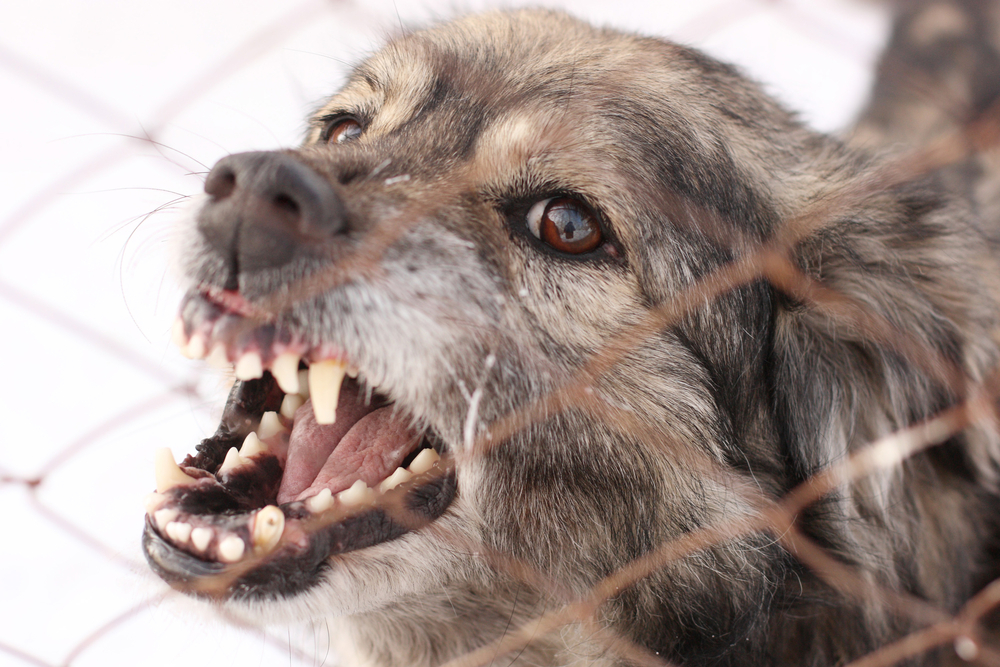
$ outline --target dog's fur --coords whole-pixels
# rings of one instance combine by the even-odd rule
[[[473,16],[395,39],[357,68],[345,87],[316,114],[306,144],[287,154],[329,180],[343,203],[347,224],[322,255],[301,255],[281,266],[232,268],[193,227],[186,234],[181,263],[193,283],[237,288],[252,303],[294,290],[301,278],[334,268],[339,280],[319,295],[292,299],[280,316],[316,341],[336,341],[366,371],[368,380],[440,436],[457,461],[458,496],[446,514],[426,530],[334,558],[319,584],[287,598],[228,603],[233,610],[267,620],[331,618],[344,655],[366,665],[436,665],[497,639],[530,619],[587,593],[601,579],[689,531],[755,516],[758,494],[774,499],[868,443],[956,404],[996,371],[998,322],[995,152],[978,155],[914,181],[894,183],[880,149],[935,142],[991,107],[1000,89],[991,4],[957,0],[907,5],[899,20],[869,107],[849,142],[814,133],[731,67],[677,44],[592,27],[556,12],[518,11]],[[752,531],[682,556],[615,594],[599,611],[599,625],[671,661],[687,665],[837,665],[866,654],[918,626],[881,599],[875,586],[906,592],[952,612],[994,576],[999,440],[990,426],[974,424],[930,450],[830,493],[798,516],[797,527],[870,585],[859,597],[837,591],[779,546],[773,533]],[[802,273],[872,314],[866,327],[852,309],[826,309],[804,293],[757,278],[696,301],[681,319],[648,331],[581,391],[537,404],[573,380],[596,352],[703,279],[784,235],[791,220],[805,231],[790,254]],[[562,255],[533,237],[524,219],[533,203],[556,195],[577,197],[598,212],[608,245],[583,257]],[[516,665],[628,665],[621,648],[602,640],[586,625],[572,624],[496,661]],[[342,146],[324,142],[328,124],[345,112],[362,122],[363,134]],[[533,419],[504,438],[488,439],[509,412],[541,404]],[[501,554],[527,565],[551,585],[528,584],[483,554]],[[959,370],[967,385],[949,383],[936,358]],[[927,19],[931,11],[949,13],[951,23]],[[915,658],[935,665],[947,651]]]

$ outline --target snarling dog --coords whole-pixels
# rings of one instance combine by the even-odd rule
[[[306,142],[298,149],[230,155],[210,170],[200,206],[180,235],[179,266],[190,285],[174,335],[188,356],[233,364],[237,378],[218,431],[180,464],[161,452],[143,542],[151,567],[173,585],[260,621],[329,618],[347,658],[366,665],[437,665],[477,649],[516,665],[618,665],[661,658],[685,665],[836,665],[863,655],[959,607],[994,576],[999,442],[991,423],[998,353],[997,247],[987,157],[962,155],[962,148],[913,159],[881,158],[876,144],[940,140],[963,121],[921,96],[928,83],[964,80],[966,119],[988,112],[995,92],[986,3],[912,3],[900,19],[870,106],[850,143],[812,132],[731,67],[673,43],[597,29],[558,13],[525,11],[479,15],[399,37],[357,68],[344,88],[314,115]],[[777,505],[777,500],[838,464],[813,502]],[[920,66],[924,86],[900,86],[902,63]],[[952,649],[914,656],[933,665]],[[529,620],[577,604],[536,626]],[[959,21],[928,22],[928,11]]]

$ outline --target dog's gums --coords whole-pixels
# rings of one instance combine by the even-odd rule
[[[376,389],[365,387],[364,373],[331,354],[331,347],[308,348],[292,333],[250,323],[237,311],[238,295],[224,295],[220,300],[197,292],[189,295],[174,328],[174,340],[187,356],[225,365],[234,359],[237,382],[231,392],[219,430],[178,466],[168,448],[157,452],[155,467],[156,491],[147,497],[146,553],[161,576],[180,587],[211,596],[290,595],[316,579],[328,557],[385,542],[436,519],[448,507],[457,489],[453,471],[447,470],[436,447],[442,447],[430,431],[416,427],[408,414],[381,398]],[[239,564],[230,577],[223,576],[230,564]],[[274,576],[283,569],[296,575]],[[238,343],[230,334],[241,330]]]

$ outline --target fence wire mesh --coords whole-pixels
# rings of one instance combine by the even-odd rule
[[[316,1],[298,4],[189,2],[164,6],[142,3],[71,3],[0,9],[0,69],[7,95],[5,193],[0,204],[0,305],[8,348],[3,421],[13,432],[0,450],[0,497],[9,524],[0,542],[0,665],[336,665],[325,625],[253,628],[184,597],[149,574],[137,545],[143,512],[139,501],[152,487],[152,451],[166,445],[181,459],[189,446],[214,429],[225,390],[224,382],[170,349],[169,330],[180,295],[166,276],[171,218],[200,185],[208,166],[227,152],[296,145],[303,116],[341,81],[347,66],[405,23],[433,15],[392,2]],[[844,126],[864,97],[888,24],[884,7],[845,0],[719,0],[705,3],[577,3],[566,8],[587,18],[674,38],[741,64],[821,130]],[[583,596],[568,596],[559,585],[506,555],[469,543],[495,566],[565,598],[565,607],[510,630],[502,639],[454,661],[452,665],[481,665],[569,624],[580,624],[614,652],[645,666],[667,663],[601,626],[596,610],[621,587],[706,546],[754,532],[770,533],[794,556],[846,596],[870,595],[872,585],[797,531],[795,513],[838,486],[898,463],[973,423],[991,422],[998,378],[988,378],[960,403],[924,422],[878,440],[778,499],[753,496],[756,515],[686,534],[612,574]],[[571,405],[620,424],[635,419],[595,400],[585,387],[644,337],[684,316],[693,306],[760,277],[832,317],[847,321],[948,384],[965,384],[960,372],[860,305],[808,279],[787,256],[789,247],[839,206],[995,143],[990,117],[947,140],[905,156],[796,217],[767,246],[754,247],[598,349],[579,376],[552,394],[490,426],[490,440],[470,438],[472,457],[543,416]],[[1000,664],[989,648],[976,643],[978,623],[1000,600],[1000,583],[977,593],[956,616],[893,590],[877,591],[896,612],[914,618],[923,629],[853,663],[880,667],[950,642],[981,664]]]

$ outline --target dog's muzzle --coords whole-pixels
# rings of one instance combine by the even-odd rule
[[[290,155],[278,152],[248,152],[225,157],[216,164],[207,177],[204,188],[209,198],[197,216],[197,227],[206,242],[226,263],[228,279],[225,289],[236,289],[237,275],[284,266],[309,249],[310,245],[329,239],[345,228],[345,215],[343,203],[327,180],[311,168]]]

